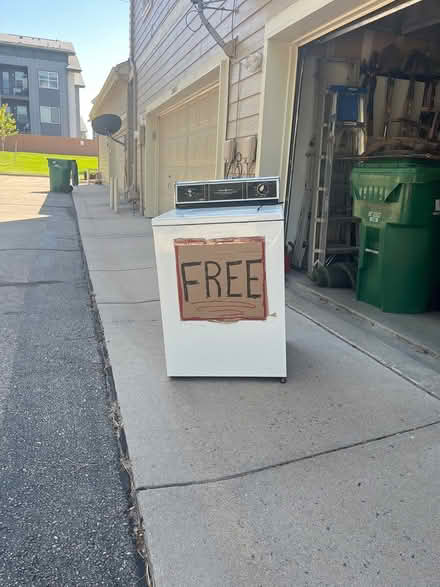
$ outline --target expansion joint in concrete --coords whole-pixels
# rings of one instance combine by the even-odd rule
[[[75,281],[51,280],[38,280],[40,281],[18,282],[0,282],[0,287],[34,287],[44,285],[69,284],[72,285],[86,285],[86,282]]]
[[[212,484],[241,478],[256,474],[307,461],[317,458],[368,445],[402,435],[409,434],[436,426],[440,424],[440,419],[435,421],[415,427],[398,431],[368,439],[317,452],[307,455],[252,469],[229,475],[222,476],[191,481],[139,486],[137,492],[174,488],[187,487]]]
[[[126,302],[128,301],[97,301],[98,306],[99,305],[132,305],[147,304],[161,301],[158,299],[152,299],[150,300],[145,300]]]
[[[143,267],[134,268],[116,269],[109,269],[101,268],[97,269],[89,268],[90,273],[91,272],[122,272],[137,271],[141,271],[145,270],[154,269],[154,266],[147,266]]]
[[[150,236],[150,233],[128,234],[118,234],[106,233],[97,235],[95,234],[83,233],[82,236],[84,238],[91,238],[99,240],[112,239],[125,239],[140,238],[144,238]]]
[[[2,248],[1,247],[0,252],[22,251],[38,252],[36,251],[59,252],[80,252],[80,249],[76,248],[77,249],[71,249],[49,248]]]

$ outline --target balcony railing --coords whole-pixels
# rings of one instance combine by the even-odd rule
[[[2,97],[17,98],[27,98],[29,95],[28,89],[15,86],[1,86],[0,84],[0,93]]]

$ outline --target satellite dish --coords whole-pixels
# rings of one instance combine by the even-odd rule
[[[110,136],[116,133],[120,130],[122,123],[121,119],[119,116],[112,114],[105,114],[100,116],[99,116],[92,121],[92,127],[95,132],[100,135]]]

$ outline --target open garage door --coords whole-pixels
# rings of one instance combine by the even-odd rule
[[[218,86],[192,99],[174,107],[160,116],[159,129],[160,140],[159,171],[159,214],[174,208],[174,186],[176,181],[214,179],[216,170],[217,121],[218,117]]]

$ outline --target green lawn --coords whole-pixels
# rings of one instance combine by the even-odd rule
[[[29,175],[48,175],[48,165],[47,158],[72,159],[76,159],[80,172],[87,169],[98,169],[98,157],[82,156],[59,155],[53,154],[30,153],[18,152],[20,153],[5,152],[0,152],[0,174]]]

